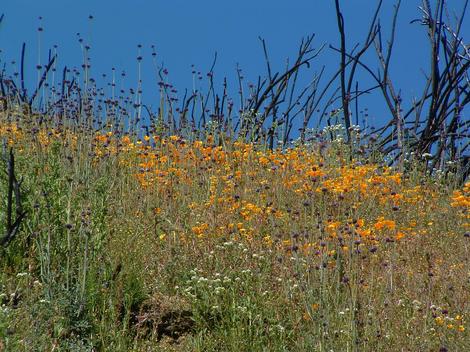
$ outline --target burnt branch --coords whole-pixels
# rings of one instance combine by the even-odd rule
[[[23,180],[18,181],[15,175],[15,160],[12,148],[10,148],[9,156],[3,156],[7,164],[7,169],[6,171],[8,180],[7,199],[7,206],[5,222],[6,222],[6,228],[4,236],[0,240],[0,245],[4,247],[8,246],[10,242],[14,239],[27,212],[22,209],[22,195],[20,187]],[[13,207],[15,204],[15,214],[13,214]]]

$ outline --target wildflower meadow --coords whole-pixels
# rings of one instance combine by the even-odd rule
[[[328,110],[329,122],[317,127],[308,125],[299,136],[289,137],[288,127],[266,116],[259,95],[236,113],[235,103],[220,95],[211,106],[201,92],[182,102],[173,100],[170,86],[162,71],[160,108],[146,117],[138,86],[128,97],[106,96],[87,74],[86,54],[84,66],[76,71],[43,66],[44,77],[34,95],[23,96],[19,76],[2,74],[0,101],[0,269],[0,351],[425,351],[470,351],[470,185],[460,155],[447,142],[421,150],[423,139],[399,139],[400,126],[388,125],[394,140],[364,126],[345,123],[343,100],[336,100],[337,110]],[[463,116],[457,128],[468,124]]]

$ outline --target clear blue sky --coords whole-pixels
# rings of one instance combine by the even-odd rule
[[[144,102],[156,105],[156,78],[151,64],[150,45],[156,45],[159,63],[163,62],[169,71],[169,79],[181,92],[192,87],[191,63],[204,73],[208,71],[212,62],[214,52],[218,51],[218,61],[215,71],[216,82],[220,83],[225,75],[231,83],[235,81],[235,65],[239,63],[247,80],[256,81],[257,75],[266,73],[262,51],[258,35],[266,39],[274,69],[282,70],[286,57],[294,57],[300,40],[305,35],[316,33],[316,47],[324,43],[339,46],[333,0],[293,0],[289,1],[247,0],[228,1],[148,0],[82,0],[78,1],[54,0],[2,0],[0,12],[6,15],[0,30],[0,45],[2,61],[19,60],[22,41],[27,43],[27,58],[29,67],[34,67],[38,59],[38,17],[42,15],[42,63],[46,58],[47,49],[57,43],[59,52],[59,65],[81,65],[81,53],[76,34],[80,32],[86,41],[91,44],[92,75],[98,77],[103,73],[111,73],[111,67],[116,67],[119,73],[123,68],[128,74],[128,83],[135,86],[137,44],[143,44],[144,68]],[[418,10],[421,0],[403,0],[398,22],[398,31],[391,73],[397,87],[401,88],[403,97],[411,98],[413,94],[419,94],[422,74],[420,68],[427,69],[425,59],[428,52],[424,27],[409,22],[421,16]],[[350,47],[365,38],[368,22],[374,9],[375,0],[343,0],[342,4]],[[338,58],[327,49],[308,73],[307,79],[325,63],[331,72],[338,64]],[[377,122],[382,120],[386,112],[381,101],[363,99],[361,108],[368,106]],[[385,0],[382,15],[384,28],[388,29],[394,0]],[[470,38],[470,26],[467,18],[463,33],[464,38]],[[448,2],[459,8],[464,0],[454,0]],[[30,81],[35,83],[36,77],[33,73]],[[88,20],[89,14],[94,16],[93,22]]]

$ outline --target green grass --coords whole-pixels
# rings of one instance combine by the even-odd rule
[[[246,145],[229,144],[223,147],[180,145],[176,138],[146,149],[143,144],[124,145],[116,152],[117,138],[103,136],[102,142],[89,132],[63,133],[57,137],[30,133],[26,123],[21,133],[1,132],[15,150],[17,177],[22,177],[23,205],[28,213],[16,238],[0,252],[0,351],[396,351],[464,351],[470,349],[469,335],[470,291],[468,220],[468,185],[457,205],[453,178],[429,178],[418,160],[411,160],[406,177],[363,159],[364,166],[350,162],[343,145],[331,144],[321,154],[317,146],[270,154]],[[7,182],[2,170],[0,217],[5,216]],[[360,193],[360,186],[369,187],[367,193]],[[313,176],[317,169],[325,174],[317,177]],[[387,228],[387,220],[396,224]]]

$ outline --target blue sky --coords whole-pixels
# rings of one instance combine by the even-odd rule
[[[0,30],[0,45],[2,61],[19,60],[22,41],[27,43],[27,60],[29,67],[34,67],[38,59],[38,17],[42,15],[41,62],[45,61],[47,49],[57,43],[59,52],[59,65],[81,65],[81,53],[76,33],[80,31],[85,41],[91,44],[92,74],[97,77],[104,73],[111,74],[111,67],[128,72],[128,85],[135,85],[137,67],[136,60],[138,43],[143,45],[143,68],[144,102],[151,104],[157,95],[155,74],[151,66],[150,45],[156,45],[159,63],[163,62],[169,71],[169,80],[181,91],[192,86],[191,64],[204,73],[208,71],[213,59],[214,51],[218,51],[218,61],[215,70],[217,83],[221,83],[224,76],[235,83],[235,66],[239,63],[247,80],[255,81],[258,75],[266,73],[259,36],[266,39],[274,70],[282,70],[286,57],[294,58],[300,39],[304,36],[315,33],[314,46],[318,47],[325,43],[339,46],[333,0],[250,1],[246,0],[229,1],[147,0],[85,0],[75,1],[53,0],[2,0],[0,12],[6,15]],[[421,90],[422,76],[420,68],[427,69],[425,59],[429,49],[426,42],[425,28],[409,21],[420,17],[419,7],[421,0],[404,0],[398,20],[398,31],[391,73],[397,87],[401,88],[404,97],[410,98]],[[365,38],[369,19],[373,13],[375,1],[371,0],[342,1],[350,47]],[[337,68],[338,58],[330,50],[326,50],[306,74],[308,78],[324,64],[330,72]],[[381,121],[388,116],[381,100],[365,98],[361,103],[361,108],[368,107],[371,111],[372,118]],[[388,29],[394,1],[386,0],[381,16],[384,29]],[[466,25],[462,34],[467,39],[470,35],[470,25]],[[456,6],[463,4],[463,0],[449,1]],[[31,81],[35,83],[35,74],[31,73]],[[89,15],[95,18],[91,21],[87,20]],[[371,55],[371,62],[376,63]]]

